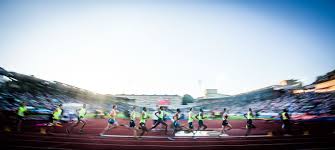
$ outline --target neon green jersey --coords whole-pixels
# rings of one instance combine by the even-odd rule
[[[247,115],[247,119],[252,119],[253,117],[253,115],[251,111],[248,111]]]
[[[147,113],[143,111],[142,114],[140,121],[140,123],[145,123],[148,117]]]
[[[17,114],[22,117],[23,117],[26,115],[24,114],[27,110],[26,106],[20,106],[18,109],[18,113]]]
[[[288,117],[286,116],[286,112],[282,112],[281,115],[283,120],[288,120]]]
[[[160,119],[163,119],[164,117],[165,111],[161,110],[159,116]]]
[[[79,111],[79,116],[80,118],[84,118],[84,117],[86,114],[87,110],[85,108],[81,108]]]
[[[60,120],[61,115],[62,111],[62,109],[61,108],[57,108],[54,112],[53,115],[53,119],[58,120]]]
[[[188,114],[188,122],[193,122],[193,114],[194,113],[190,112]]]
[[[203,120],[204,119],[202,115],[201,116],[201,112],[199,112],[198,116],[198,120]]]

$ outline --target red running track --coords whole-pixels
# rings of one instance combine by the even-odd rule
[[[24,133],[1,133],[0,138],[2,147],[6,149],[127,149],[131,150],[146,149],[158,150],[163,149],[175,150],[190,149],[202,150],[219,149],[307,149],[335,149],[335,134],[334,136],[335,123],[331,122],[302,122],[293,124],[293,129],[292,136],[283,136],[284,132],[280,128],[280,122],[274,121],[255,120],[254,123],[257,128],[252,130],[249,136],[245,136],[246,131],[245,127],[245,121],[231,121],[233,129],[227,132],[228,137],[221,137],[199,138],[195,139],[189,138],[177,138],[173,141],[168,140],[163,131],[154,131],[147,134],[140,141],[131,137],[101,137],[99,134],[107,124],[107,119],[89,119],[83,134],[78,134],[78,129],[74,129],[71,135],[65,134],[65,128],[69,125],[64,123],[64,127],[60,127],[55,130],[53,135],[43,135],[39,134],[40,127],[33,127],[34,122],[25,122]],[[119,127],[108,132],[109,135],[116,135],[131,136],[133,132],[125,127]],[[220,130],[221,121],[213,120],[204,121],[208,126],[210,130]],[[122,124],[128,124],[127,120],[118,120]],[[152,126],[149,121],[147,127]],[[305,133],[310,135],[302,135]],[[197,127],[197,122],[194,126]]]

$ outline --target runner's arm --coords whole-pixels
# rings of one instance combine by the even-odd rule
[[[206,119],[207,117],[207,115],[206,117],[203,113],[202,116],[202,118]]]
[[[158,112],[156,112],[155,115],[158,119],[159,117],[158,114],[157,116]]]

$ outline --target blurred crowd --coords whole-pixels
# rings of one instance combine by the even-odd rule
[[[76,102],[80,101],[64,95],[51,95],[47,94],[33,95],[30,93],[17,93],[19,92],[6,93],[2,92],[1,94],[0,92],[0,108],[1,110],[10,111],[14,110],[18,107],[20,103],[25,102],[27,106],[32,109],[32,108],[37,109],[44,110],[42,109],[48,110],[52,110],[58,105],[62,103]]]
[[[264,111],[269,110],[276,112],[277,112],[285,108],[287,108],[290,112],[301,113],[305,113],[317,115],[326,113],[333,114],[335,113],[334,108],[335,110],[335,94],[333,93],[319,93],[309,92],[311,93],[306,93],[294,95],[284,95],[278,98],[271,100],[267,100],[261,103],[256,103],[254,106],[255,108],[259,108]]]
[[[249,108],[254,108],[256,112],[265,113],[277,113],[281,112],[284,108],[289,110],[290,113],[303,113],[315,115],[326,114],[335,114],[335,93],[320,93],[308,92],[310,93],[292,94],[286,93],[277,98],[273,99],[261,100],[254,99],[250,102],[246,103],[242,101],[228,101],[210,104],[211,105],[206,105],[206,109],[213,109],[221,107],[225,107],[229,109],[231,113],[240,114],[244,112]]]

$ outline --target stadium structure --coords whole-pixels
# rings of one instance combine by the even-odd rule
[[[25,75],[0,68],[0,96],[1,124],[0,139],[2,147],[6,149],[175,149],[260,149],[334,149],[335,129],[335,70],[317,78],[312,84],[304,85],[296,79],[282,80],[278,85],[273,85],[248,92],[235,95],[223,95],[212,89],[207,91],[209,95],[195,99],[193,103],[182,105],[183,96],[175,95],[134,95],[130,94],[104,95],[60,82],[43,80],[31,75]],[[204,121],[208,126],[207,131],[198,131],[192,134],[181,131],[172,135],[171,127],[167,136],[159,129],[150,132],[141,139],[134,139],[132,131],[123,126],[111,131],[106,136],[100,136],[99,132],[105,127],[108,117],[106,115],[113,105],[117,105],[120,112],[118,120],[120,124],[129,124],[129,111],[132,106],[138,106],[138,113],[142,107],[148,107],[150,112],[159,106],[167,106],[167,112],[174,114],[176,108],[182,108],[182,112],[186,115],[189,108],[193,108],[196,115],[200,109],[204,110],[208,118]],[[223,108],[227,108],[230,115],[240,116],[246,112],[248,108],[252,108],[256,113],[254,121],[256,128],[251,131],[245,128],[246,120],[242,119],[233,119],[229,122],[234,127],[224,135],[220,134],[221,126],[221,117]],[[71,135],[66,134],[65,130],[72,122],[71,116],[73,107],[78,107],[72,104],[84,104],[88,104],[88,112],[93,115],[87,116],[87,125],[84,133],[80,133],[76,128]],[[52,135],[43,134],[43,127],[35,125],[45,123],[59,103],[65,105],[70,110],[64,110],[62,121],[62,126],[56,127]],[[16,109],[22,101],[28,105],[28,115],[24,118],[23,132],[15,132],[15,123]],[[289,135],[284,130],[277,114],[287,108],[292,118],[292,131]],[[181,121],[183,125],[188,124],[185,118]],[[168,140],[172,136],[174,136],[174,141]],[[97,112],[101,113],[101,117],[97,117]],[[172,124],[171,120],[167,120],[167,124]],[[147,126],[151,126],[151,121],[149,121]],[[194,126],[199,126],[195,121]]]

